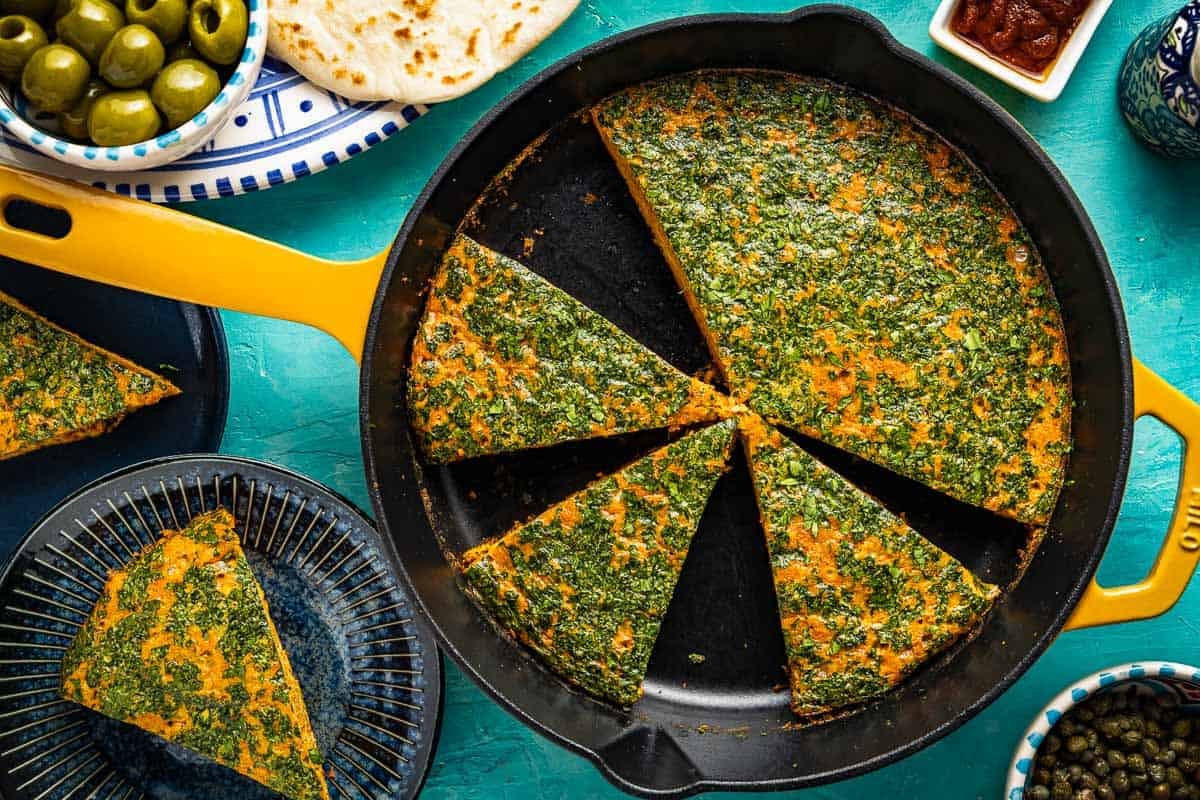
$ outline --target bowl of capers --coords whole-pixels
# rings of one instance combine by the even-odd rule
[[[1073,683],[1056,696],[1035,718],[1016,749],[1008,775],[1004,800],[1200,800],[1200,669],[1175,662],[1143,662],[1108,668]]]
[[[142,170],[170,162],[208,143],[254,86],[266,52],[268,0],[0,0],[0,124],[27,148],[82,168],[110,171]]]

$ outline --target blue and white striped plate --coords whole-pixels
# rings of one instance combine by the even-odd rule
[[[310,480],[265,463],[225,456],[179,456],[132,467],[104,478],[59,505],[21,544],[0,576],[0,797],[12,800],[279,800],[278,796],[248,779],[180,747],[60,698],[60,659],[102,592],[107,576],[161,536],[163,530],[184,527],[193,516],[222,506],[234,513],[243,547],[268,601],[272,617],[301,686],[324,762],[332,800],[405,800],[418,794],[437,735],[441,690],[440,658],[430,635],[414,619],[412,606],[396,579],[394,561],[368,521],[346,501]]]
[[[208,145],[178,161],[147,171],[124,173],[101,173],[73,167],[39,154],[5,132],[0,137],[0,162],[73,179],[115,192],[155,202],[175,202],[210,199],[266,189],[320,171],[349,158],[393,136],[426,111],[425,107],[382,102],[352,102],[315,86],[284,63],[267,56],[257,82],[244,103],[232,114],[231,121]]]

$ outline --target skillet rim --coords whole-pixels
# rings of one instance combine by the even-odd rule
[[[862,775],[906,758],[958,729],[993,702],[1024,674],[1058,636],[1093,577],[1106,550],[1122,503],[1129,467],[1133,429],[1133,369],[1129,335],[1119,291],[1104,245],[1070,183],[1023,125],[988,94],[947,67],[900,43],[879,19],[864,11],[840,4],[822,3],[780,13],[720,13],[681,16],[645,25],[600,40],[566,56],[532,76],[489,109],[451,149],[415,199],[392,245],[376,292],[366,332],[360,376],[360,437],[368,486],[377,526],[398,564],[400,576],[428,626],[452,661],[494,702],[533,731],[592,762],[607,780],[624,792],[644,797],[684,797],[711,790],[780,790],[818,786]],[[467,151],[485,136],[494,123],[542,86],[567,71],[581,68],[595,57],[649,35],[701,26],[742,25],[790,26],[819,15],[838,17],[873,34],[891,58],[902,61],[962,96],[1011,135],[1033,167],[1043,172],[1055,186],[1097,262],[1094,276],[1110,309],[1116,341],[1122,425],[1114,434],[1116,448],[1115,481],[1111,486],[1102,526],[1071,590],[1066,594],[1044,633],[1001,679],[955,716],[902,746],[844,768],[797,777],[749,781],[702,778],[665,790],[638,785],[616,771],[600,751],[571,739],[538,720],[497,691],[458,650],[428,610],[400,554],[399,538],[388,523],[375,453],[371,397],[376,380],[375,357],[383,348],[378,336],[384,307],[389,297],[400,256],[430,202]]]

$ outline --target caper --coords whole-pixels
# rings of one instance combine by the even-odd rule
[[[1050,800],[1051,794],[1050,789],[1043,785],[1032,786],[1026,794],[1029,800]]]
[[[1193,726],[1192,721],[1186,718],[1182,718],[1173,723],[1171,730],[1174,737],[1179,738],[1185,738],[1191,734]]]
[[[1112,778],[1110,784],[1115,791],[1119,794],[1123,794],[1129,791],[1131,786],[1127,772],[1122,769],[1118,769],[1112,774]]]
[[[1084,788],[1077,791],[1074,796],[1074,800],[1095,800],[1095,791],[1091,788]]]
[[[1078,785],[1085,788],[1095,789],[1099,784],[1099,779],[1091,772],[1087,772],[1085,771],[1079,780]]]
[[[1097,800],[1115,800],[1116,794],[1109,785],[1103,785],[1097,788],[1096,793]]]
[[[1046,737],[1040,749],[1045,753],[1050,754],[1056,753],[1061,747],[1063,743],[1060,737],[1051,732]]]
[[[1098,759],[1092,764],[1091,769],[1094,774],[1101,778],[1106,778],[1111,772],[1111,768],[1107,760]]]
[[[1117,750],[1110,750],[1107,755],[1107,761],[1110,767],[1117,769],[1123,769],[1126,765],[1126,758],[1125,754]]]
[[[1047,754],[1039,756],[1038,761],[1039,764],[1047,768],[1052,768],[1056,766],[1058,762],[1057,756],[1050,754]]]
[[[1171,787],[1165,783],[1160,783],[1155,785],[1154,785],[1150,791],[1151,798],[1154,800],[1170,800],[1171,792]]]
[[[1100,730],[1103,735],[1110,739],[1114,739],[1120,735],[1121,731],[1118,720],[1114,718],[1108,718],[1100,723]]]
[[[1056,782],[1051,789],[1051,800],[1072,800],[1073,792],[1070,785],[1065,782]]]
[[[1175,763],[1177,756],[1176,751],[1168,748],[1160,751],[1155,758],[1156,762],[1166,765],[1170,765]]]
[[[1166,769],[1165,774],[1165,781],[1173,787],[1177,787],[1183,785],[1184,781],[1184,777],[1182,771],[1176,767],[1172,766]]]
[[[1087,739],[1081,735],[1073,735],[1066,741],[1066,747],[1068,752],[1078,755],[1087,749],[1088,745]]]
[[[1149,782],[1156,784],[1165,781],[1166,770],[1163,765],[1155,763],[1148,765],[1146,772]]]
[[[1127,756],[1127,768],[1132,773],[1144,773],[1146,770],[1146,762],[1144,756],[1139,753],[1134,753]]]
[[[1140,788],[1145,787],[1148,783],[1148,777],[1143,773],[1131,773],[1129,776],[1130,785],[1134,788]]]
[[[1123,746],[1130,749],[1138,747],[1142,739],[1142,734],[1138,731],[1134,729],[1131,729],[1122,734],[1120,742]]]

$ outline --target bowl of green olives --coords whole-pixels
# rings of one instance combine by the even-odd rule
[[[1087,676],[1064,689],[1034,718],[1013,755],[1004,796],[1008,800],[1200,800],[1200,669],[1175,662],[1144,662],[1113,667]]]
[[[264,60],[267,36],[267,0],[0,0],[0,124],[30,149],[81,168],[111,171],[141,170],[165,164],[194,151],[211,139],[253,87]]]

